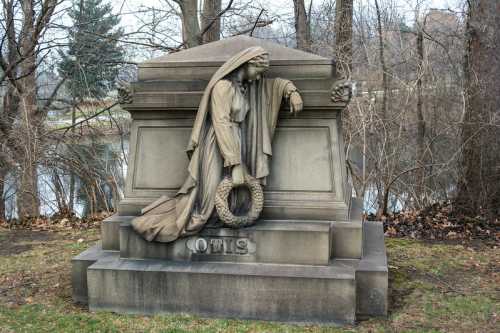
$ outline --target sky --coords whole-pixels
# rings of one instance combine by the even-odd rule
[[[462,1],[460,0],[392,0],[394,3],[403,8],[412,8],[418,2],[422,2],[426,6],[433,8],[456,8],[458,4]],[[162,6],[162,0],[111,0],[116,10],[120,10],[120,8],[128,9],[132,10],[140,5]],[[273,10],[278,11],[293,11],[292,0],[255,0],[254,3],[260,4],[264,7],[268,7]],[[360,3],[373,3],[373,0],[354,0],[355,5]],[[313,0],[313,6],[322,2],[321,0]],[[310,0],[305,0],[306,6],[307,8],[309,6]],[[223,6],[227,4],[228,0],[223,0]],[[382,2],[388,0],[379,0]]]
[[[400,11],[412,16],[417,3],[422,3],[422,10],[433,8],[446,9],[450,8],[455,10],[459,8],[459,4],[464,0],[378,0],[382,3],[392,1],[395,5],[399,7]],[[134,13],[142,5],[153,6],[159,8],[166,7],[163,0],[109,0],[113,5],[115,12],[128,13]],[[283,16],[293,14],[293,0],[255,0],[251,2],[257,7],[267,8],[269,12]],[[124,20],[131,26],[138,24],[133,14],[126,14]],[[354,7],[361,5],[369,4],[373,6],[374,0],[354,0]],[[319,4],[324,0],[304,0],[308,8],[310,1],[313,1],[313,7]],[[227,4],[229,0],[223,0],[223,7]]]
[[[107,0],[112,3],[115,14],[120,14],[121,18],[121,22],[124,27],[126,32],[134,32],[141,23],[135,14],[141,6],[153,7],[167,9],[168,7],[163,0]],[[247,1],[256,7],[262,8],[266,8],[270,16],[279,18],[272,24],[272,28],[278,30],[283,29],[285,30],[290,29],[290,22],[293,18],[293,0],[236,0],[235,4],[241,4],[243,1]],[[431,8],[459,10],[459,4],[464,0],[379,0],[380,3],[392,2],[394,6],[398,6],[398,11],[406,17],[410,25],[415,19],[415,8],[418,3],[421,3],[421,13]],[[158,56],[162,52],[156,51],[146,51],[146,55],[141,50],[141,55],[137,54],[133,56],[134,60],[139,61],[142,59]],[[374,4],[374,0],[354,0],[354,7],[369,5],[373,8]],[[169,35],[176,41],[169,41],[170,46],[175,46],[181,43],[180,33],[177,31],[176,35]],[[313,0],[313,8],[323,2],[329,0]],[[180,32],[180,23],[174,22],[173,26]],[[222,0],[222,7],[226,6],[229,0]],[[311,0],[305,0],[307,8]],[[202,0],[198,1],[202,4]]]
[[[415,5],[419,2],[423,4],[422,8],[456,9],[459,7],[459,3],[464,0],[378,0],[382,2],[387,1],[393,1],[402,11],[413,12]],[[145,5],[159,7],[165,6],[162,0],[110,0],[116,12],[135,12],[140,5]],[[253,3],[260,7],[267,8],[274,13],[277,13],[283,15],[293,13],[293,4],[292,0],[254,0]],[[360,4],[373,4],[374,0],[354,0],[354,5],[355,7]],[[313,0],[313,6],[320,4],[323,0]],[[305,0],[306,6],[307,8],[311,0]],[[223,0],[223,8],[228,2],[228,0]]]

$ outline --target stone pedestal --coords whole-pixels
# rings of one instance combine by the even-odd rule
[[[212,253],[200,254],[190,250],[187,245],[190,239],[182,239],[170,244],[146,242],[131,230],[129,224],[130,217],[123,217],[120,224],[120,240],[114,250],[103,250],[101,244],[96,245],[73,259],[73,297],[77,302],[88,303],[91,311],[104,310],[125,313],[153,314],[168,313],[190,313],[209,317],[257,319],[292,322],[319,323],[354,323],[356,318],[385,315],[387,311],[388,274],[382,223],[364,222],[363,227],[363,257],[359,259],[322,258],[312,254],[328,252],[331,248],[328,228],[314,225],[287,231],[286,224],[271,230],[266,230],[271,222],[264,222],[261,228],[253,228],[235,236],[233,229],[207,230],[195,237],[210,240],[234,238],[250,240],[254,242],[252,249],[246,254],[223,253],[216,255]],[[269,251],[268,239],[259,238],[259,233],[270,233],[272,240],[281,243],[276,252]],[[292,251],[286,254],[286,243],[298,245],[298,249],[287,248]],[[115,217],[103,224],[116,223]],[[314,245],[308,241],[317,237],[317,241]]]
[[[102,222],[102,242],[73,259],[73,288],[75,301],[87,302],[91,311],[108,310],[123,313],[155,314],[160,313],[188,313],[206,316],[271,320],[293,322],[352,323],[359,317],[385,315],[387,311],[387,267],[382,226],[378,223],[362,223],[360,202],[351,198],[351,188],[346,169],[340,115],[345,103],[331,101],[331,90],[336,81],[333,62],[329,59],[248,37],[239,36],[150,60],[139,67],[139,81],[132,86],[132,103],[122,106],[132,114],[129,164],[124,197],[116,215]],[[143,208],[162,195],[173,196],[185,179],[188,160],[185,149],[202,92],[211,76],[226,60],[239,51],[255,45],[263,46],[270,54],[270,76],[278,76],[294,81],[304,101],[304,111],[292,118],[284,104],[280,113],[274,141],[270,176],[264,190],[264,209],[260,220],[252,227],[238,229],[222,228],[208,225],[198,234],[168,244],[144,241],[130,226],[130,221]]]

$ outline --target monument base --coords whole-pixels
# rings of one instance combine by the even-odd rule
[[[103,250],[99,243],[73,259],[73,296],[75,301],[87,302],[91,311],[112,311],[120,313],[152,314],[173,313],[186,313],[209,317],[269,320],[284,322],[351,324],[358,318],[385,315],[387,311],[387,300],[388,274],[382,223],[364,222],[363,227],[363,255],[361,259],[333,259],[323,265],[286,264],[253,262],[193,261],[177,261],[173,260],[125,258],[116,250]],[[127,224],[121,223],[121,235],[129,235]]]
[[[294,322],[327,322],[352,323],[355,319],[356,299],[355,270],[350,267],[330,266],[308,266],[246,263],[198,262],[181,262],[150,260],[132,260],[115,257],[99,261],[89,267],[87,272],[90,310],[103,310],[124,313],[150,314],[173,313],[189,313],[209,317],[223,317]]]

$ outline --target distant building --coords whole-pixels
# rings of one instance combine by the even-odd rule
[[[438,34],[440,33],[448,35],[455,32],[459,29],[460,25],[459,19],[457,15],[449,11],[445,11],[436,9],[430,9],[427,15],[426,14],[425,30],[430,33]]]

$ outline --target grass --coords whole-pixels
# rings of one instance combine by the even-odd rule
[[[447,243],[428,243],[404,239],[386,239],[390,268],[390,312],[388,318],[376,318],[361,322],[353,327],[301,326],[266,322],[199,318],[194,316],[180,315],[154,316],[121,315],[103,312],[91,313],[85,308],[72,303],[71,296],[70,276],[71,258],[97,241],[99,237],[98,230],[70,230],[54,232],[15,231],[0,229],[0,332],[317,332],[498,332],[499,323],[500,283],[500,249],[486,246],[478,243],[473,246]]]

